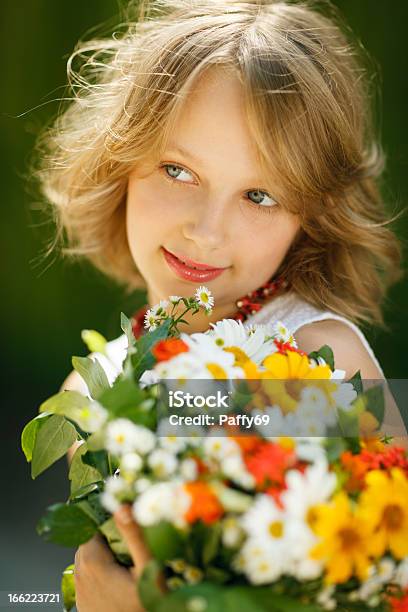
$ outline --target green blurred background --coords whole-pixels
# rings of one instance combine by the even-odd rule
[[[25,178],[28,158],[39,129],[58,110],[57,98],[64,94],[66,61],[77,40],[99,23],[115,19],[120,5],[114,0],[72,0],[63,3],[52,0],[30,0],[15,2],[2,2],[1,39],[4,48],[0,56],[2,81],[1,112],[2,145],[1,182],[1,268],[3,295],[0,305],[3,327],[2,373],[4,377],[1,438],[3,485],[1,511],[1,551],[0,590],[15,590],[52,592],[58,590],[61,569],[73,560],[74,552],[42,542],[35,532],[35,525],[48,504],[63,500],[68,493],[65,462],[61,461],[35,482],[30,480],[29,469],[19,448],[19,438],[22,427],[36,412],[40,403],[56,391],[71,369],[70,356],[87,354],[79,335],[83,328],[96,328],[111,339],[120,335],[119,314],[121,310],[130,315],[142,300],[140,293],[125,299],[121,290],[84,263],[72,265],[59,259],[40,259],[50,230],[35,210],[37,203]],[[408,5],[404,0],[395,0],[391,3],[368,0],[336,0],[338,6],[357,35],[379,65],[382,77],[381,125],[383,142],[388,160],[385,178],[384,194],[392,207],[403,208],[407,201],[408,140],[404,129],[408,86],[408,71],[405,39]],[[391,328],[391,334],[371,329],[365,330],[389,378],[408,378],[406,351],[408,337],[406,313],[408,309],[408,286],[404,280],[390,292],[386,319]],[[397,225],[400,238],[408,237],[408,222],[405,216]]]

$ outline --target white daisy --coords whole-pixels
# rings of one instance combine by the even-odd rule
[[[181,476],[187,481],[194,481],[197,477],[198,473],[198,469],[196,461],[191,458],[185,458],[180,462],[179,469]]]
[[[166,309],[169,305],[169,301],[167,300],[160,300],[158,304],[154,305],[151,309],[152,313],[156,316],[165,314]]]
[[[158,437],[158,441],[161,447],[175,454],[184,450],[187,444],[187,439],[183,434],[185,433],[183,425],[177,424],[171,424],[169,416],[160,420],[157,427],[156,433]]]
[[[164,478],[168,477],[175,472],[178,464],[177,460],[173,454],[164,449],[158,448],[153,451],[149,456],[147,461],[149,466],[152,470],[156,477],[160,478]]]
[[[255,480],[252,474],[247,471],[245,464],[240,453],[232,453],[222,458],[220,467],[225,476],[226,476],[234,482],[246,489],[253,489],[255,485]]]
[[[121,503],[119,499],[120,495],[125,493],[128,489],[128,483],[120,476],[109,476],[105,482],[104,490],[101,494],[101,502],[104,508],[113,514],[116,510],[120,507]]]
[[[408,588],[408,556],[401,561],[397,567],[395,576],[395,580],[398,585],[403,589]]]
[[[140,471],[143,464],[143,460],[139,454],[132,452],[126,454],[122,456],[120,463],[120,468],[121,472],[128,474],[135,474]]]
[[[291,412],[284,414],[279,405],[274,405],[272,406],[267,406],[262,410],[256,409],[251,412],[252,415],[261,417],[266,415],[268,419],[266,423],[255,424],[255,426],[264,438],[268,438],[272,440],[281,437],[289,437],[296,436],[298,432],[295,413]]]
[[[328,470],[328,465],[326,460],[321,460],[312,465],[308,466],[303,474],[298,470],[289,470],[286,474],[285,480],[287,487],[281,494],[281,499],[286,511],[291,517],[296,518],[303,522],[307,523],[309,510],[313,505],[325,503],[333,493],[336,486],[336,475]]]
[[[286,538],[286,528],[285,524],[286,518],[284,513],[270,496],[263,494],[259,494],[255,497],[254,502],[247,512],[241,518],[241,524],[245,530],[249,537],[265,541],[271,543],[276,546],[282,545]]]
[[[140,477],[135,481],[134,485],[134,489],[137,494],[139,494],[147,490],[152,484],[151,480],[145,477]]]
[[[352,384],[347,382],[345,383],[339,383],[337,389],[331,394],[336,406],[337,407],[343,410],[348,411],[353,407],[351,405],[357,397],[357,393]]]
[[[200,286],[196,291],[194,296],[197,303],[201,306],[208,311],[212,309],[214,305],[214,299],[211,292],[208,288],[204,286]]]
[[[175,305],[178,301],[182,299],[182,297],[177,295],[172,295],[170,296],[169,297],[169,301],[173,304]]]
[[[228,516],[222,523],[222,541],[224,545],[228,548],[234,548],[240,543],[244,536],[243,530],[237,518],[233,516]]]
[[[260,364],[266,356],[277,350],[272,341],[266,340],[265,332],[261,326],[254,325],[251,327],[244,326],[242,322],[231,319],[225,319],[209,325],[213,328],[204,333],[213,338],[216,345],[222,348],[233,347],[238,347],[255,363]]]
[[[296,348],[297,348],[297,344],[292,333],[290,331],[281,321],[278,321],[273,324],[272,331],[274,337],[281,342],[288,343]]]
[[[118,455],[123,455],[127,453],[135,451],[144,454],[151,451],[155,444],[155,437],[153,433],[145,427],[135,424],[127,418],[120,418],[112,421],[107,425],[106,432],[106,447],[109,452]]]
[[[280,547],[271,545],[269,542],[261,539],[250,538],[246,541],[241,550],[243,569],[250,583],[255,584],[268,584],[275,581],[285,572],[287,565],[285,552]]]
[[[166,520],[179,527],[185,526],[186,522],[184,516],[191,504],[191,498],[180,482],[173,481],[156,483],[140,494],[133,505],[133,513],[136,520],[140,525],[145,526],[154,525],[162,520]]]
[[[154,309],[148,309],[145,314],[144,317],[144,327],[149,331],[153,331],[157,328],[160,321],[160,318],[156,316],[156,315],[153,310]]]
[[[210,336],[204,333],[194,333],[190,335],[182,333],[180,337],[186,343],[189,348],[188,353],[183,353],[178,356],[188,355],[192,358],[196,358],[202,365],[207,372],[202,378],[219,378],[223,377],[228,379],[235,378],[244,378],[244,371],[239,367],[234,366],[235,358],[233,354],[225,351],[216,345],[214,339]]]
[[[210,434],[203,440],[203,446],[202,446],[205,456],[218,461],[224,460],[227,456],[240,454],[241,453],[239,445],[232,439],[224,436],[222,430],[218,430],[212,429]]]

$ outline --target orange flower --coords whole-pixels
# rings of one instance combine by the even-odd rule
[[[284,487],[284,481],[285,473],[288,468],[293,467],[296,462],[296,456],[294,450],[285,448],[279,444],[265,442],[256,449],[251,455],[244,457],[244,461],[249,472],[254,476],[258,490],[264,490],[265,488],[276,487],[280,488]]]
[[[253,435],[239,435],[235,436],[233,435],[229,437],[231,437],[239,446],[241,450],[244,454],[253,452],[263,443],[263,439],[259,436]]]
[[[217,497],[207,483],[200,481],[196,481],[192,482],[184,483],[184,487],[191,497],[191,504],[185,515],[185,518],[188,523],[193,523],[196,521],[201,520],[208,525],[218,520],[223,515],[224,511]]]
[[[408,612],[408,589],[406,589],[403,593],[402,597],[392,596],[388,598],[389,603],[393,612]]]
[[[160,341],[153,347],[151,351],[157,360],[159,362],[168,360],[183,352],[187,352],[189,349],[186,343],[182,340],[178,338],[168,338]]]

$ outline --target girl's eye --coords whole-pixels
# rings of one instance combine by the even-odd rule
[[[248,194],[254,194],[254,199],[248,198],[246,199],[256,208],[257,208],[263,212],[272,212],[271,209],[277,206],[277,202],[272,198],[270,197],[268,193],[257,189],[246,192]],[[164,177],[172,183],[176,182],[187,183],[190,181],[184,179],[180,179],[183,173],[192,176],[190,172],[178,165],[174,164],[163,164],[159,167],[163,168],[165,172]],[[264,199],[266,195],[267,200]]]
[[[165,169],[165,176],[170,179],[179,180],[179,178],[182,173],[188,174],[192,175],[189,172],[180,166],[173,164],[163,164],[161,167]],[[185,180],[181,178],[179,182],[189,182]]]
[[[254,194],[254,198],[253,200],[249,198],[252,204],[266,208],[270,208],[276,206],[278,203],[265,192],[260,190],[252,190],[247,192],[247,194]],[[265,195],[269,200],[265,200]]]

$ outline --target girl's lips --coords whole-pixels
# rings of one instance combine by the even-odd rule
[[[189,266],[184,263],[174,255],[162,247],[163,256],[171,269],[181,278],[185,280],[189,280],[195,282],[205,282],[214,279],[223,273],[226,268],[217,268],[197,269]],[[203,266],[203,264],[197,264],[197,265]]]

